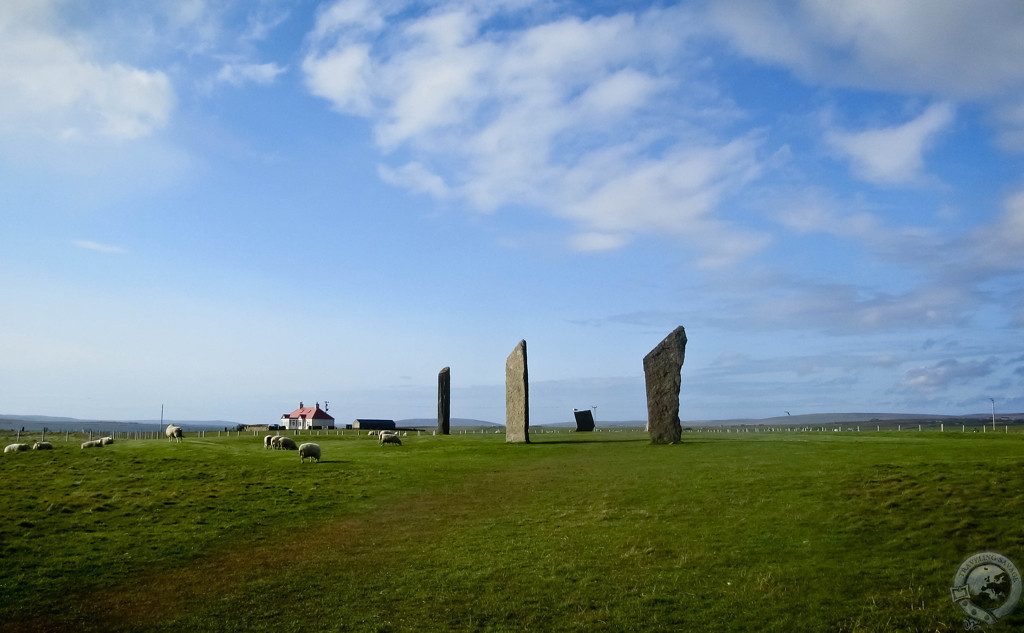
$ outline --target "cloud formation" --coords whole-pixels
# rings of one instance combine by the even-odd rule
[[[917,367],[906,371],[896,390],[916,393],[922,395],[929,395],[945,391],[955,384],[970,382],[976,379],[989,376],[994,372],[995,359],[990,358],[982,361],[960,361],[956,359],[944,359],[930,366]]]
[[[792,3],[779,0],[725,0],[709,4],[708,19],[738,51],[755,59],[785,67],[811,82],[905,93],[927,93],[954,99],[989,98],[1019,92],[1024,84],[1024,67],[1018,62],[1024,55],[1024,5],[1015,0],[987,0],[969,3],[906,0],[899,2],[833,2],[829,0],[800,0]]]
[[[937,135],[954,120],[954,109],[948,102],[933,105],[915,119],[901,125],[854,132],[831,130],[826,135],[826,142],[843,157],[849,160],[855,174],[860,178],[871,183],[887,185],[909,184],[922,180],[924,163],[923,154],[934,142]]]
[[[285,71],[284,67],[274,63],[227,63],[221,67],[216,76],[217,81],[235,86],[240,86],[248,83],[252,83],[264,85],[272,83],[279,75]]]
[[[122,254],[126,252],[122,247],[97,242],[88,240],[73,240],[73,245],[79,248],[96,252],[110,254]]]
[[[423,11],[395,3],[374,4],[357,0],[342,0],[320,12],[302,67],[308,89],[344,114],[369,118],[380,150],[390,159],[379,171],[385,180],[441,199],[462,201],[481,213],[519,206],[538,207],[573,223],[570,247],[583,252],[623,247],[637,233],[674,235],[702,253],[701,262],[710,266],[732,263],[760,249],[768,242],[765,234],[738,228],[720,217],[728,197],[760,174],[759,135],[725,136],[712,134],[703,105],[720,105],[687,63],[685,44],[693,24],[684,8],[660,8],[585,18],[520,11],[516,3],[499,4],[448,2]]]
[[[54,2],[0,3],[0,95],[0,133],[25,133],[51,138],[72,139],[97,135],[125,139],[144,137],[166,124],[175,104],[175,96],[169,78],[163,72],[146,70],[118,62],[104,62],[93,57],[87,39],[79,33],[69,35],[58,30]]]

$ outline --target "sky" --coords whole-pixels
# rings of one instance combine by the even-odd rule
[[[569,422],[574,408],[594,407],[598,422],[646,418],[642,357],[679,324],[688,332],[680,416],[693,420],[847,411],[966,414],[1024,410],[1024,6],[1019,0],[608,2],[528,1],[6,0],[0,11],[0,413],[111,419],[178,419],[270,422],[299,405],[326,401],[336,419],[434,417],[438,370],[451,366],[452,416],[504,421],[504,360],[521,338],[528,344],[532,423]]]

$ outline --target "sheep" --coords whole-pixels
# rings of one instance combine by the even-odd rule
[[[271,448],[275,450],[280,449],[283,437],[279,435],[274,435],[270,440]]]
[[[298,446],[298,451],[300,458],[300,462],[304,462],[307,457],[319,463],[321,454],[321,449],[319,445],[315,443],[304,443]]]
[[[96,447],[101,447],[104,445],[100,439],[95,439],[97,440],[92,440],[81,443],[81,449],[91,448]]]
[[[382,447],[385,444],[394,444],[401,445],[402,443],[401,438],[396,434],[383,434],[383,432],[380,436],[379,442]]]
[[[272,441],[275,436],[273,435],[267,434],[264,439],[264,443],[265,449],[271,449],[272,447]]]
[[[10,453],[17,452],[26,451],[30,450],[30,445],[23,443],[15,443],[9,445],[4,448],[4,453]]]
[[[279,443],[280,450],[297,450],[297,446],[295,442],[292,438],[286,436],[282,436]]]
[[[50,442],[40,441],[36,441],[32,446],[32,450],[52,450],[53,446]]]
[[[102,437],[99,441],[105,446],[114,443],[114,441],[113,437],[108,436],[106,437]]]
[[[182,428],[174,425],[168,425],[165,430],[165,434],[169,441],[173,440],[180,443],[182,441],[183,433]]]

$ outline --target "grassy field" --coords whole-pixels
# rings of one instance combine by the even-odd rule
[[[499,434],[407,437],[402,447],[381,447],[365,436],[319,436],[324,462],[300,464],[296,452],[267,452],[253,436],[188,438],[181,445],[159,440],[119,441],[103,449],[82,450],[57,438],[55,451],[0,455],[0,630],[310,631],[963,631],[961,614],[948,593],[959,562],[978,551],[996,550],[1024,566],[1024,435],[996,433],[805,433],[685,434],[681,446],[650,446],[643,433],[537,434],[533,445],[506,445]],[[1024,605],[996,629],[1024,629]]]

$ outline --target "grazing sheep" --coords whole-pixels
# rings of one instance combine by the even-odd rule
[[[81,443],[81,449],[91,448],[96,447],[102,447],[103,445],[101,440],[97,439],[98,440],[92,440]]]
[[[4,453],[10,453],[17,452],[26,451],[30,450],[30,445],[23,443],[15,443],[9,445],[4,448]]]
[[[392,444],[401,445],[402,443],[401,438],[396,434],[381,434],[379,442],[382,447],[385,444]]]
[[[274,435],[270,441],[272,449],[276,450],[280,449],[283,437],[279,435]]]
[[[315,443],[304,443],[298,446],[298,451],[300,458],[300,462],[304,462],[307,457],[319,463],[321,454],[321,449],[319,445]]]
[[[43,442],[35,442],[32,446],[32,450],[53,450],[53,445],[49,442],[41,441]]]
[[[272,447],[272,441],[275,436],[273,435],[268,435],[270,434],[266,435],[264,439],[264,443],[265,449],[271,449]]]
[[[280,450],[297,450],[297,446],[295,442],[292,438],[286,436],[282,436],[279,443]]]
[[[172,425],[168,425],[165,430],[165,434],[169,441],[173,440],[180,443],[182,441],[183,433],[182,428],[177,426]]]
[[[112,437],[108,436],[106,437],[102,437],[99,441],[105,446],[114,443],[114,439]]]

